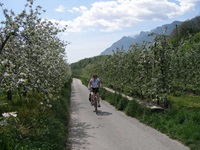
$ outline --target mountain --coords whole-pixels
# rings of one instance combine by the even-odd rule
[[[167,29],[166,32],[167,35],[170,35],[174,29],[175,29],[176,25],[180,25],[183,22],[177,21],[175,21],[170,24],[166,24],[164,25],[151,30],[152,31],[142,31],[138,34],[132,37],[130,36],[124,36],[119,40],[114,43],[108,48],[101,53],[100,55],[106,55],[113,54],[113,50],[115,51],[118,47],[119,49],[123,48],[123,50],[128,50],[130,46],[136,43],[141,44],[142,44],[143,41],[149,41],[149,42],[153,41],[154,37],[155,36],[148,36],[150,33],[163,34],[165,29]]]

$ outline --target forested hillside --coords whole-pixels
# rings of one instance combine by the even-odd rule
[[[174,138],[177,138],[181,140],[192,148],[196,150],[200,148],[200,126],[199,128],[200,121],[198,117],[200,114],[200,49],[200,16],[185,22],[181,25],[176,27],[172,35],[169,36],[165,34],[155,36],[154,42],[150,45],[144,42],[143,45],[133,45],[130,47],[128,53],[119,49],[112,55],[104,56],[100,56],[83,60],[80,61],[71,65],[73,76],[81,78],[89,79],[93,73],[97,73],[102,80],[104,85],[126,94],[130,96],[135,97],[147,102],[152,102],[166,109],[168,113],[157,115],[162,121],[154,125],[154,121],[147,121],[148,123],[166,133]],[[162,123],[162,127],[158,127],[161,125]]]

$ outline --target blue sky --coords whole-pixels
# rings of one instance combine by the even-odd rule
[[[41,17],[57,22],[58,21],[61,27],[65,25],[68,25],[66,32],[62,35],[61,39],[67,41],[71,43],[66,47],[66,52],[68,63],[73,63],[85,58],[96,56],[109,47],[115,42],[120,39],[124,36],[132,36],[139,33],[141,31],[149,31],[155,28],[155,27],[170,23],[174,21],[184,21],[195,17],[200,15],[200,0],[50,0],[35,0],[35,5],[40,5],[46,11]],[[1,3],[3,3],[5,8],[9,9],[13,9],[16,13],[22,11],[27,0],[0,0]],[[0,10],[0,18],[2,18],[2,13]]]

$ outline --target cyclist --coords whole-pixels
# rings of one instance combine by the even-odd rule
[[[98,102],[98,107],[101,107],[99,99],[99,90],[101,82],[99,78],[98,78],[96,74],[94,74],[92,78],[90,80],[88,84],[88,88],[91,92],[91,100],[93,100],[96,93],[97,96]]]

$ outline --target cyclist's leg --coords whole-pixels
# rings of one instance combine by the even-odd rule
[[[94,104],[96,115],[98,112],[97,108],[98,106],[98,99],[96,93],[94,91]]]
[[[91,91],[89,94],[89,100],[91,103]]]
[[[93,94],[91,90],[90,95],[90,102],[92,106],[93,104]]]
[[[96,95],[97,95],[98,107],[101,107],[100,103],[99,92],[97,92]]]
[[[98,103],[98,107],[101,107],[100,103],[99,92],[99,88],[97,88],[97,95]]]
[[[92,105],[94,101],[94,94],[92,90],[91,92],[91,101]]]

